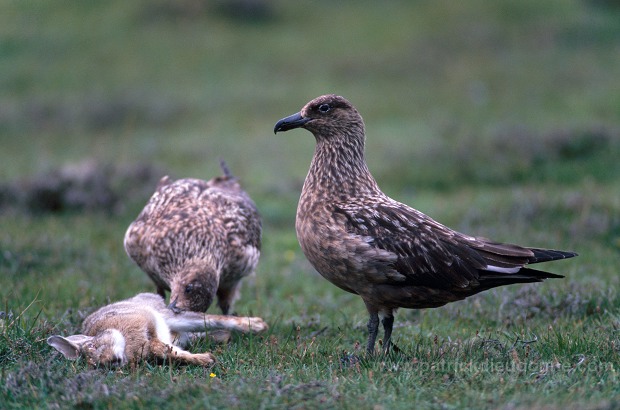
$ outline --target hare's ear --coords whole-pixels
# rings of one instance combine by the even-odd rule
[[[75,360],[79,357],[82,345],[87,342],[93,339],[93,337],[84,335],[74,335],[66,337],[67,338],[57,335],[53,335],[55,336],[50,336],[47,340],[48,344],[60,352],[66,358],[71,360]]]

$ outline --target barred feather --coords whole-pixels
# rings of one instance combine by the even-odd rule
[[[311,101],[298,113],[280,120],[274,128],[275,133],[301,127],[313,132],[317,145],[303,188],[297,211],[296,224],[297,236],[304,254],[320,274],[338,287],[361,296],[370,314],[368,350],[373,351],[379,313],[383,318],[388,343],[391,330],[394,309],[399,308],[426,308],[440,306],[497,286],[540,281],[561,276],[523,267],[529,264],[573,257],[576,253],[525,247],[494,242],[484,238],[466,235],[450,229],[417,210],[390,198],[381,191],[368,169],[364,155],[365,136],[364,123],[358,111],[344,98],[336,95],[324,95]]]

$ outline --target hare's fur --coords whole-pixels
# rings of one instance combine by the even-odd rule
[[[47,340],[48,344],[60,352],[68,359],[75,359],[83,355],[91,365],[123,366],[128,363],[135,363],[142,359],[153,357],[203,366],[209,366],[215,362],[214,356],[209,352],[195,354],[182,349],[179,345],[188,340],[194,333],[203,332],[208,329],[224,329],[245,332],[260,332],[267,329],[267,324],[259,317],[240,317],[213,315],[195,312],[187,312],[175,313],[167,308],[162,297],[151,293],[141,293],[134,297],[102,307],[87,317],[84,321],[81,334],[64,337],[58,335],[50,336]]]

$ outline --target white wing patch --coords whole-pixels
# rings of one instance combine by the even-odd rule
[[[514,267],[510,268],[504,267],[499,267],[491,265],[487,265],[486,269],[484,270],[492,271],[500,273],[512,274],[516,273],[520,271],[521,267]]]

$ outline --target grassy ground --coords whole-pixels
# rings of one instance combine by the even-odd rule
[[[617,291],[620,266],[620,66],[620,9],[615,1],[388,2],[313,2],[302,7],[288,1],[116,1],[102,2],[5,2],[0,5],[0,178],[0,408],[141,408],[159,406],[190,408],[614,408],[620,406],[620,298]],[[44,343],[47,335],[77,332],[84,315],[102,304],[153,288],[150,281],[123,253],[123,232],[145,202],[153,183],[111,184],[117,198],[113,209],[43,211],[27,200],[15,201],[59,167],[89,158],[118,170],[144,165],[157,174],[209,178],[218,172],[218,157],[224,157],[255,200],[264,218],[263,253],[256,278],[246,280],[237,313],[260,315],[272,325],[267,334],[255,337],[237,336],[226,346],[198,342],[191,350],[214,350],[219,363],[211,370],[146,363],[133,370],[89,369],[83,361],[68,363]],[[301,255],[294,233],[295,206],[313,149],[312,135],[301,130],[274,137],[271,130],[279,118],[297,111],[307,100],[329,91],[344,95],[358,107],[367,123],[369,165],[385,192],[462,231],[517,243],[578,251],[579,258],[550,264],[548,268],[567,277],[537,285],[499,289],[435,310],[398,312],[394,338],[402,353],[369,359],[362,352],[367,317],[361,300],[335,288],[316,274]]]

